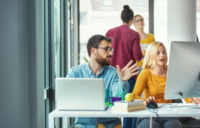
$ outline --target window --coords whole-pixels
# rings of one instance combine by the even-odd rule
[[[48,128],[48,114],[56,108],[55,99],[55,78],[60,77],[66,77],[66,76],[69,66],[68,62],[71,62],[71,57],[68,61],[69,55],[68,57],[69,49],[69,42],[70,42],[68,37],[70,36],[69,31],[69,26],[68,22],[69,18],[68,9],[69,11],[68,5],[68,1],[62,0],[44,0],[44,6],[45,4],[44,11],[45,13],[44,18],[44,23],[45,29],[44,27],[45,33],[44,31],[45,41],[45,87],[44,91],[46,95],[45,100],[45,128]],[[58,117],[55,121],[58,128],[61,126],[61,121]]]
[[[80,12],[80,24],[87,24],[88,23],[87,18],[87,12]]]
[[[103,4],[101,4],[105,7],[109,7],[113,6],[113,0],[103,0]]]
[[[54,60],[55,64],[55,77],[60,77],[61,73],[60,75],[60,46],[61,48],[60,43],[61,43],[60,40],[61,39],[60,34],[60,0],[54,0],[54,56],[55,60],[54,58],[55,62]]]
[[[134,3],[134,7],[139,8],[144,8],[148,7],[148,2],[145,0],[135,0]]]
[[[167,45],[167,0],[154,0],[154,34],[156,41],[161,41],[166,47]]]
[[[115,27],[122,25],[122,22],[120,18],[121,12],[123,10],[123,6],[125,5],[129,5],[129,6],[134,12],[134,14],[139,14],[143,16],[145,21],[145,26],[144,31],[149,34],[149,19],[148,4],[148,0],[121,0],[80,0],[79,9],[80,10],[79,14],[80,22],[79,26],[80,30],[80,64],[85,63],[85,60],[81,58],[85,57],[89,59],[86,46],[87,42],[92,35],[98,34],[105,35],[108,30]],[[87,16],[84,18],[87,18],[87,24],[83,24],[82,17],[83,17],[83,13],[87,13]],[[105,9],[105,5],[110,7],[112,4],[112,8],[108,8],[106,7]],[[132,24],[131,28],[135,30],[134,26]],[[102,9],[102,2],[104,6]],[[137,4],[135,6],[134,2],[135,3]]]
[[[154,34],[157,41],[159,41],[163,42],[166,47],[167,45],[167,0],[154,0]],[[200,0],[197,0],[196,7],[197,7],[196,20],[197,35],[199,36],[200,34]]]
[[[45,10],[45,19],[44,23],[45,27],[45,67],[45,88],[47,93],[50,93],[51,97],[47,97],[45,100],[45,108],[46,128],[48,127],[48,115],[55,107],[55,101],[54,97],[55,87],[55,81],[54,81],[56,77],[66,77],[68,70],[75,65],[85,63],[84,56],[89,60],[86,45],[89,38],[94,35],[97,34],[105,35],[108,30],[122,24],[120,17],[121,12],[123,9],[123,5],[129,5],[131,9],[133,9],[135,15],[138,14],[142,15],[144,17],[145,25],[144,31],[149,34],[149,0],[54,0],[50,1],[48,0],[44,0]],[[157,41],[162,41],[166,46],[167,40],[167,0],[154,0],[154,35]],[[197,34],[200,35],[200,0],[197,0]],[[131,28],[135,30],[134,26],[132,24]],[[76,54],[80,54],[80,57],[76,57],[79,56]],[[76,56],[73,56],[74,53]]]

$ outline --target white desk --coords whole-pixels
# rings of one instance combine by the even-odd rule
[[[156,114],[151,112],[148,110],[144,110],[132,112],[112,112],[110,107],[105,111],[61,111],[55,110],[49,114],[49,128],[54,128],[54,118],[57,117],[65,118],[74,117],[150,117],[150,128],[152,127],[152,117],[156,117]],[[187,109],[186,107],[174,108],[168,108],[162,107],[157,111],[158,115],[158,117],[196,117],[200,116],[200,109]],[[161,105],[160,103],[159,106]]]

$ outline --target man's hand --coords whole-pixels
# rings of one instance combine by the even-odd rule
[[[122,70],[118,64],[117,66],[117,70],[119,78],[123,81],[127,81],[128,80],[133,76],[138,74],[140,72],[137,72],[139,71],[135,72],[139,67],[137,65],[137,63],[136,63],[130,67],[130,65],[131,65],[133,61],[131,60]]]
[[[151,102],[158,103],[158,101],[155,101],[155,97],[151,97],[151,95],[149,98],[144,101],[145,106],[146,105]]]
[[[200,104],[200,98],[191,98],[191,101],[196,104]]]

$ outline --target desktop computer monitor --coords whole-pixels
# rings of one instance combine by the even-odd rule
[[[165,96],[163,97],[167,100],[168,99],[178,99],[196,97],[200,97],[200,48],[200,43],[198,42],[188,42],[176,41],[172,41],[170,51],[169,58],[169,62],[167,76],[165,92]]]

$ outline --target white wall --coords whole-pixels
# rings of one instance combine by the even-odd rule
[[[35,115],[40,116],[39,120],[44,117],[43,106],[43,97],[41,96],[43,93],[43,78],[38,79],[37,75],[39,66],[43,67],[43,61],[38,57],[37,52],[42,53],[39,55],[43,57],[42,50],[36,48],[40,47],[43,48],[43,42],[40,42],[42,38],[37,36],[38,34],[42,35],[42,29],[41,32],[37,33],[38,29],[35,29],[37,24],[36,15],[37,11],[34,4],[40,4],[36,2],[41,0],[2,0],[0,2],[0,128],[40,128],[44,127],[44,122],[39,122]],[[44,73],[41,71],[40,78]],[[44,1],[41,1],[41,7]],[[37,115],[38,113],[41,115]]]

